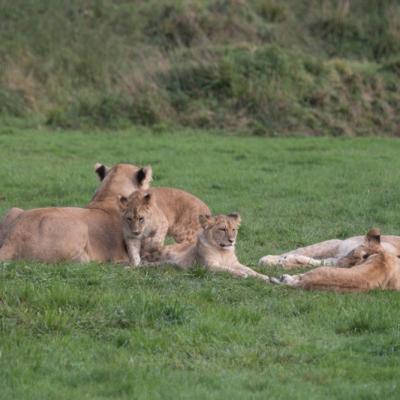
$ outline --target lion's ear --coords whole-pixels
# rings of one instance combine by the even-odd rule
[[[96,163],[94,167],[95,171],[98,176],[101,182],[102,181],[103,181],[108,172],[109,172],[110,168],[102,164],[98,163]]]
[[[135,179],[137,184],[140,189],[147,190],[150,186],[150,184],[152,180],[152,168],[150,165],[141,168],[137,171],[135,175]]]
[[[120,195],[119,197],[118,195],[119,205],[121,209],[126,209],[127,207],[128,202],[128,198],[124,196]]]
[[[199,216],[199,222],[201,226],[203,229],[207,229],[211,224],[212,226],[213,218],[211,215],[204,214]]]
[[[239,226],[241,222],[241,218],[240,214],[235,212],[236,213],[232,213],[228,214],[228,218],[229,218],[234,221],[235,221]]]
[[[152,202],[153,197],[151,193],[146,193],[143,197],[143,201],[145,205],[150,205]]]
[[[371,243],[380,244],[381,237],[381,233],[379,229],[377,228],[373,228],[369,230],[366,236],[367,241]]]

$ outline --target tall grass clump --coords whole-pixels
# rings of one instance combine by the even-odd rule
[[[361,0],[281,1],[270,0],[144,1],[72,1],[67,3],[47,0],[16,1],[0,3],[0,116],[24,118],[35,115],[51,126],[75,128],[84,127],[122,127],[134,124],[214,128],[260,135],[332,135],[399,134],[399,97],[396,61],[400,56],[400,4],[396,1]]]

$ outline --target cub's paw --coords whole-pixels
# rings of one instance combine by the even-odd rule
[[[139,267],[141,262],[141,257],[137,254],[136,254],[130,258],[129,263],[131,267]]]

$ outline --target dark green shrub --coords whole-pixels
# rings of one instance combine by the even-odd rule
[[[27,106],[24,99],[22,94],[0,87],[0,115],[8,115],[14,117],[21,117],[27,114]]]

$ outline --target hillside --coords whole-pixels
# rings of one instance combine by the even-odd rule
[[[155,126],[159,129],[181,127],[213,129],[233,133],[274,136],[332,135],[339,136],[378,135],[400,135],[400,3],[395,0],[301,0],[206,0],[169,1],[111,0],[87,1],[16,0],[0,2],[0,116],[3,121],[16,118],[39,121],[53,127],[84,128],[102,127],[115,129],[135,125]]]

